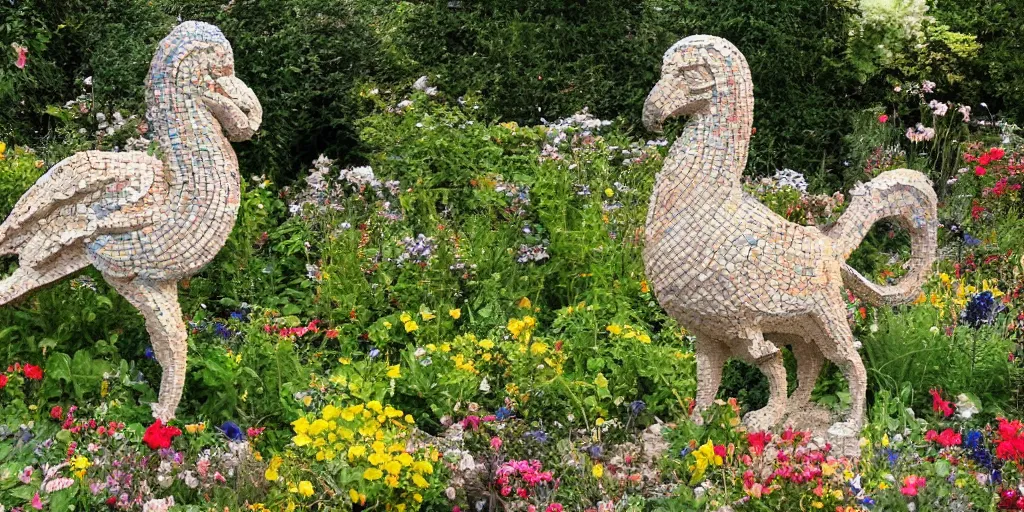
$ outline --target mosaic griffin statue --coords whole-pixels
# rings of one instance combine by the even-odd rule
[[[163,369],[158,402],[152,405],[154,417],[166,421],[172,418],[182,395],[186,368],[187,333],[178,301],[177,282],[199,271],[218,254],[234,225],[240,202],[240,180],[237,159],[230,142],[250,139],[261,124],[262,108],[254,93],[234,75],[232,47],[217,27],[197,21],[179,24],[159,45],[146,80],[147,121],[159,147],[158,157],[142,152],[80,152],[56,164],[23,195],[0,228],[0,254],[17,254],[20,268],[0,283],[0,304],[6,304],[33,290],[70,275],[90,265],[100,270],[105,280],[143,314],[157,360]]]
[[[648,129],[659,132],[666,118],[690,116],[681,135],[671,148],[661,172],[657,176],[646,222],[644,260],[647,274],[662,306],[696,337],[697,381],[696,407],[701,411],[715,399],[725,361],[732,356],[757,366],[767,377],[771,396],[765,408],[748,413],[744,420],[754,430],[776,426],[788,413],[799,412],[809,405],[810,395],[825,359],[837,364],[848,381],[853,404],[847,418],[829,430],[841,436],[857,431],[864,421],[866,374],[847,320],[842,284],[871,304],[897,304],[912,300],[929,272],[937,250],[937,198],[927,178],[919,172],[903,169],[886,172],[852,191],[849,207],[836,223],[824,231],[787,222],[740,188],[752,130],[753,90],[748,64],[738,48],[722,38],[701,35],[684,38],[665,53],[661,77],[644,104],[643,120]],[[844,263],[876,221],[891,217],[908,231],[913,242],[907,275],[895,286],[878,286]],[[780,346],[791,345],[798,365],[798,387],[789,397]]]

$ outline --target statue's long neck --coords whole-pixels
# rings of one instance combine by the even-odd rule
[[[167,170],[166,174],[169,184],[168,206],[174,211],[203,218],[223,212],[222,205],[232,205],[236,208],[240,187],[237,159],[228,139],[223,135],[222,128],[202,101],[199,91],[190,84],[182,84],[181,93],[162,98],[164,105],[159,101],[151,101],[148,114],[149,122],[162,150]]]
[[[750,97],[739,97],[735,95],[719,95],[714,98],[709,107],[689,120],[682,133],[670,149],[662,170],[657,176],[649,221],[653,218],[673,217],[679,210],[690,209],[709,204],[723,204],[732,196],[740,194],[740,180],[746,163],[752,124],[752,101]]]

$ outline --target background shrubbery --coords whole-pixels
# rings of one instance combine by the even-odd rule
[[[0,48],[17,42],[30,48],[26,73],[6,65],[0,68],[0,99],[13,107],[0,112],[0,136],[34,144],[53,137],[58,120],[43,113],[48,105],[62,104],[85,77],[92,76],[95,104],[141,114],[141,85],[154,45],[178,19],[200,19],[220,25],[234,45],[240,74],[264,100],[266,128],[256,142],[240,150],[245,171],[292,180],[301,169],[295,162],[310,161],[322,152],[357,161],[364,150],[357,140],[355,122],[365,112],[357,97],[358,85],[370,82],[383,89],[405,86],[426,73],[449,95],[479,92],[485,117],[527,123],[564,116],[586,107],[602,118],[625,117],[628,126],[637,127],[642,102],[658,75],[662,53],[679,38],[696,33],[718,34],[736,43],[750,61],[757,98],[750,172],[765,174],[787,165],[835,186],[843,182],[850,146],[842,143],[862,105],[886,101],[895,82],[931,79],[948,96],[975,106],[984,100],[992,114],[1019,121],[1024,114],[1024,58],[1019,35],[1020,5],[995,1],[942,2],[931,8],[927,44],[912,64],[898,59],[883,62],[859,48],[901,39],[878,27],[861,41],[848,35],[860,13],[855,2],[802,0],[775,4],[748,0],[705,2],[598,0],[568,3],[546,0],[530,0],[514,4],[493,0],[399,2],[364,0],[121,1],[74,0],[67,2],[29,0],[0,5]],[[957,51],[976,43],[981,49]]]

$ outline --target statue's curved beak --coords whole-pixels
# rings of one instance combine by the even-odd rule
[[[663,131],[663,124],[667,117],[665,108],[669,100],[665,91],[667,88],[660,80],[651,91],[646,99],[643,107],[642,120],[645,127],[651,132],[660,133]]]
[[[204,101],[216,117],[225,131],[229,140],[236,142],[249,140],[259,128],[262,122],[262,107],[254,92],[243,82],[232,74],[216,78],[216,88],[204,95]]]

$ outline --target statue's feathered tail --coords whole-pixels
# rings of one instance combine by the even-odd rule
[[[900,169],[886,172],[851,191],[852,197],[848,208],[835,224],[827,231],[841,260],[845,261],[861,242],[874,223],[883,218],[892,218],[909,232],[911,239],[911,257],[908,263],[909,271],[897,284],[884,286],[873,283],[847,264],[843,263],[842,274],[844,284],[860,298],[874,305],[892,305],[910,302],[916,298],[936,257],[937,211],[937,197],[927,177],[919,172],[906,169]]]

